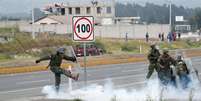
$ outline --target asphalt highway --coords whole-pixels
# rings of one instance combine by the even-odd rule
[[[38,72],[28,73],[18,74],[0,75],[0,101],[33,101],[31,100],[27,100],[30,99],[39,98],[45,96],[45,95],[41,93],[42,88],[46,85],[54,85],[54,75],[49,71],[41,71],[43,72]],[[138,63],[117,64],[113,65],[106,65],[91,67],[87,68],[87,85],[94,84],[100,84],[102,85],[109,80],[111,80],[116,88],[127,88],[125,89],[133,88],[137,88],[145,84],[145,78],[147,71],[147,66],[149,65],[143,62]],[[73,89],[75,89],[80,88],[84,86],[84,74],[83,69],[78,72],[82,73],[80,74],[80,78],[78,82],[73,82]],[[201,72],[201,57],[194,57],[192,58],[191,58],[193,65],[194,68],[198,69],[199,73],[200,76]],[[68,87],[68,80],[69,79],[64,76],[62,76],[62,86],[63,88]],[[152,78],[156,77],[156,73],[153,74]]]

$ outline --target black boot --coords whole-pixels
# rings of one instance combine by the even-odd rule
[[[55,86],[57,94],[59,91],[60,86],[59,88],[59,86]]]
[[[72,73],[71,76],[72,79],[76,81],[78,81],[79,75],[79,73],[74,73],[76,74]]]

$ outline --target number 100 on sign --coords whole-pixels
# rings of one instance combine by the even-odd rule
[[[94,39],[94,21],[93,17],[83,17],[85,16],[81,17],[83,16],[79,17],[81,16],[75,16],[77,17],[73,17],[73,33],[74,31],[73,36],[73,40],[76,41],[93,41]]]

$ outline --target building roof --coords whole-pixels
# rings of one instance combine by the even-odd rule
[[[142,18],[140,17],[115,17],[115,19],[128,20],[135,19],[136,20],[140,20]]]
[[[68,20],[67,16],[55,15],[47,15],[49,16],[45,16],[35,21],[35,23],[42,20],[42,19],[49,18],[57,22],[62,24],[66,24],[67,22],[67,18]]]
[[[45,16],[41,17],[37,19],[34,20],[34,22],[37,22],[47,17],[48,16]],[[32,24],[32,23],[33,22],[29,23]]]
[[[59,15],[61,16],[56,15],[52,15],[50,16],[46,16],[49,18],[59,22],[63,24],[67,23],[67,16],[63,16]]]
[[[95,0],[96,1],[87,0],[89,1],[81,2],[83,1],[79,2],[72,1],[65,3],[59,3],[49,4],[45,6],[45,8],[54,7],[65,7],[63,8],[68,7],[87,7],[90,6],[88,7],[95,6],[109,6],[113,4],[114,4],[114,2],[109,0],[105,0],[103,3],[103,1],[99,1]]]

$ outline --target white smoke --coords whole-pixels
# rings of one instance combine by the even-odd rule
[[[170,86],[166,87],[162,87],[157,79],[146,81],[146,83],[143,87],[139,88],[138,86],[137,90],[134,85],[133,88],[134,89],[118,88],[113,84],[111,80],[106,80],[106,81],[105,85],[92,84],[85,88],[78,89],[71,91],[66,90],[62,89],[57,93],[55,90],[54,86],[46,86],[42,89],[42,93],[46,94],[46,98],[49,99],[80,99],[84,101],[160,101],[165,99],[169,99],[171,101],[171,99],[184,101],[185,100],[189,101],[192,100],[201,100],[201,91],[200,82],[198,78],[197,77],[195,70],[192,66],[191,60],[187,59],[185,60],[190,70],[190,77],[192,82],[189,84],[189,88],[184,90],[178,84],[178,88],[177,88]],[[177,85],[178,83],[179,82],[177,77]]]
[[[139,101],[144,101],[151,100],[156,101],[160,101],[160,99],[179,99],[177,100],[188,99],[201,100],[201,90],[199,86],[190,88],[185,90],[181,89],[176,89],[173,87],[169,86],[166,88],[162,88],[159,84],[158,80],[149,80],[146,85],[140,89],[136,90],[138,89],[127,90],[123,88],[117,89],[116,90],[111,82],[108,82],[104,85],[93,84],[89,86],[86,88],[79,89],[71,91],[61,91],[57,93],[54,88],[53,86],[45,86],[42,91],[42,92],[48,96],[45,96],[49,99],[81,99],[85,101],[134,101],[132,100]]]

